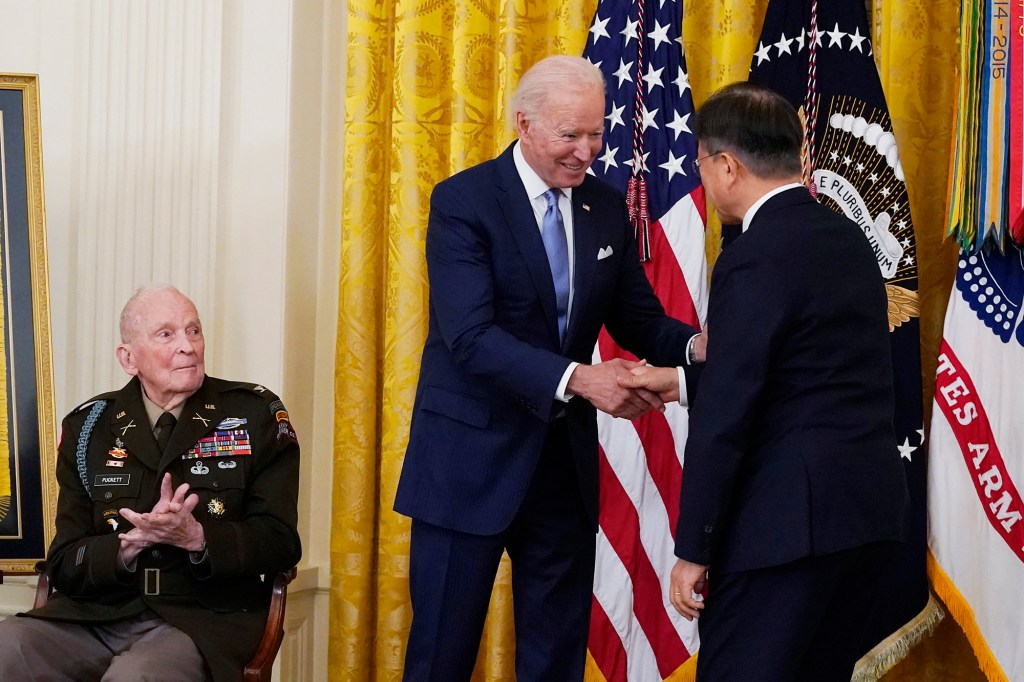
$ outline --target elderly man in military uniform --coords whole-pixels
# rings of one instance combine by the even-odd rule
[[[134,378],[121,390],[97,396],[74,409],[64,420],[57,467],[59,494],[55,537],[47,555],[48,570],[55,592],[45,606],[0,622],[0,680],[237,680],[260,642],[270,595],[261,575],[289,569],[301,556],[297,524],[299,446],[282,402],[264,386],[214,378],[205,374],[203,330],[194,303],[173,287],[153,284],[136,292],[123,308],[116,354],[121,367]]]

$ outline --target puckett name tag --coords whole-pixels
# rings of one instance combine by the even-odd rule
[[[100,474],[95,476],[94,485],[98,487],[107,486],[126,486],[130,484],[130,478],[131,474]]]
[[[208,457],[241,456],[251,455],[251,446],[247,429],[240,428],[236,429],[214,431],[212,435],[202,438],[181,457],[184,459],[192,459]]]

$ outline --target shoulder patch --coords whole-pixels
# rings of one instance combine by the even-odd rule
[[[286,441],[297,442],[297,438],[294,429],[290,423],[289,415],[283,403],[280,399],[276,399],[268,406],[271,414],[277,423],[277,440],[280,442]]]

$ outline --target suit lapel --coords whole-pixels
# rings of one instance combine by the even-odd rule
[[[207,378],[198,391],[187,399],[177,424],[172,434],[166,450],[161,457],[159,469],[162,470],[175,460],[179,458],[202,437],[216,429],[225,416],[219,400],[220,396],[219,392],[212,389]]]
[[[557,348],[558,342],[558,327],[554,285],[543,242],[532,205],[516,169],[511,146],[497,159],[498,179],[498,200],[508,227],[515,241],[530,274],[548,322],[549,330]]]
[[[572,195],[574,258],[574,282],[572,304],[570,312],[564,347],[568,348],[580,324],[591,294],[593,277],[596,265],[596,257],[599,246],[596,241],[599,231],[595,223],[596,218],[589,209],[587,183],[586,179],[583,184],[573,190]]]

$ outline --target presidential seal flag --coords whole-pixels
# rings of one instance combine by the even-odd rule
[[[803,159],[804,180],[821,203],[857,222],[873,249],[887,288],[896,396],[895,425],[900,455],[905,466],[912,503],[907,541],[882,580],[876,603],[872,605],[871,628],[854,678],[876,679],[893,665],[942,618],[942,610],[930,596],[926,574],[926,459],[920,366],[918,282],[914,231],[904,174],[895,137],[873,55],[865,7],[862,1],[770,0],[751,67],[750,80],[779,91],[798,109],[805,124]]]
[[[1024,621],[1021,617],[1020,585],[1024,583],[1024,428],[1020,407],[1024,402],[1024,329],[1020,319],[1024,308],[1024,253],[1011,243],[1003,254],[996,249],[972,253],[961,251],[955,283],[949,301],[937,363],[935,400],[930,434],[929,491],[931,498],[929,517],[930,572],[933,585],[967,635],[981,667],[990,680],[1024,680]]]
[[[693,105],[681,42],[682,2],[675,0],[600,0],[590,29],[584,56],[602,69],[608,86],[603,150],[590,171],[625,193],[646,273],[668,314],[699,328],[706,315],[705,204],[703,190],[691,164],[696,156],[696,141],[689,128]],[[679,507],[683,449],[687,430],[687,410],[670,404],[664,413],[653,412],[631,423],[599,413],[601,488],[599,527],[587,674],[588,680],[620,681],[677,679],[692,673],[697,641],[696,625],[681,618],[668,602],[669,574],[674,563],[673,538]],[[594,353],[595,362],[628,356],[603,331]]]

